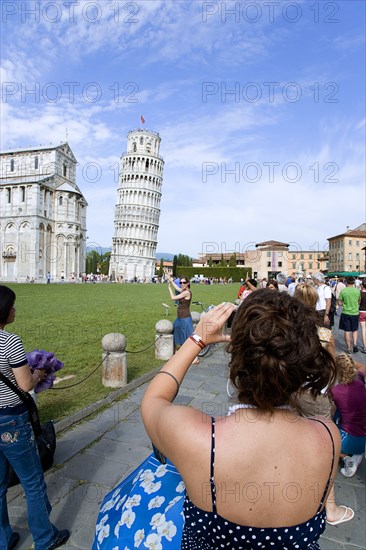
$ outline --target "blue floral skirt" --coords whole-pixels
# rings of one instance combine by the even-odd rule
[[[182,533],[184,520],[183,515],[183,509],[185,486],[179,473],[169,461],[163,465],[151,454],[147,459],[105,497],[101,506],[97,520],[95,536],[92,550],[131,550],[136,548],[166,550],[178,550],[181,546]]]

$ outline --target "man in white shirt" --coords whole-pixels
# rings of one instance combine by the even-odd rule
[[[288,291],[290,295],[290,296],[294,296],[295,290],[298,283],[296,281],[294,277],[291,277],[291,281],[288,286]]]
[[[280,292],[284,292],[288,293],[288,289],[285,283],[287,282],[287,277],[285,273],[281,272],[277,274],[276,279],[276,280],[278,284],[278,289]]]
[[[335,296],[337,300],[339,299],[339,295],[342,290],[342,289],[346,288],[346,286],[343,282],[342,280],[338,280],[333,290],[334,293],[335,291]]]
[[[329,286],[325,285],[325,278],[324,274],[319,272],[313,276],[314,283],[317,288],[318,296],[318,300],[316,304],[316,309],[321,319],[324,326],[330,326],[330,321],[329,316],[331,305],[331,290]]]

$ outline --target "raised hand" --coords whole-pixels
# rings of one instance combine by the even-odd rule
[[[219,342],[229,341],[231,337],[227,334],[223,334],[222,330],[225,323],[228,319],[232,312],[236,310],[237,306],[228,302],[223,302],[223,303],[215,307],[202,316],[195,330],[195,331],[202,339],[205,344],[209,344]]]

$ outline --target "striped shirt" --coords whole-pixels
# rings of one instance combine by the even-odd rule
[[[21,339],[17,335],[4,331],[0,329],[0,372],[9,379],[13,384],[17,385],[13,371],[13,369],[23,366],[27,364],[27,360]],[[0,380],[0,408],[7,407],[12,407],[21,403],[23,403],[18,396]]]

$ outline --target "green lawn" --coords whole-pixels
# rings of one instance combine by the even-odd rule
[[[16,321],[5,328],[19,335],[22,339],[26,352],[37,348],[54,352],[57,358],[64,362],[64,367],[59,373],[60,377],[73,374],[74,378],[57,384],[56,389],[39,393],[39,404],[42,420],[51,419],[58,420],[103,398],[114,390],[109,388],[104,388],[101,381],[101,367],[92,374],[101,361],[102,350],[101,341],[104,335],[111,332],[121,332],[127,337],[127,352],[143,350],[154,342],[156,321],[166,318],[163,303],[171,304],[168,318],[173,321],[176,315],[176,309],[170,299],[167,286],[159,284],[89,284],[8,284],[16,293]],[[192,285],[193,300],[200,301],[206,305],[236,300],[239,285]],[[161,365],[154,357],[154,345],[149,349],[141,353],[127,353],[128,382]],[[72,385],[87,378],[77,386],[63,390],[58,389]],[[198,306],[193,306],[192,310],[200,311]]]

